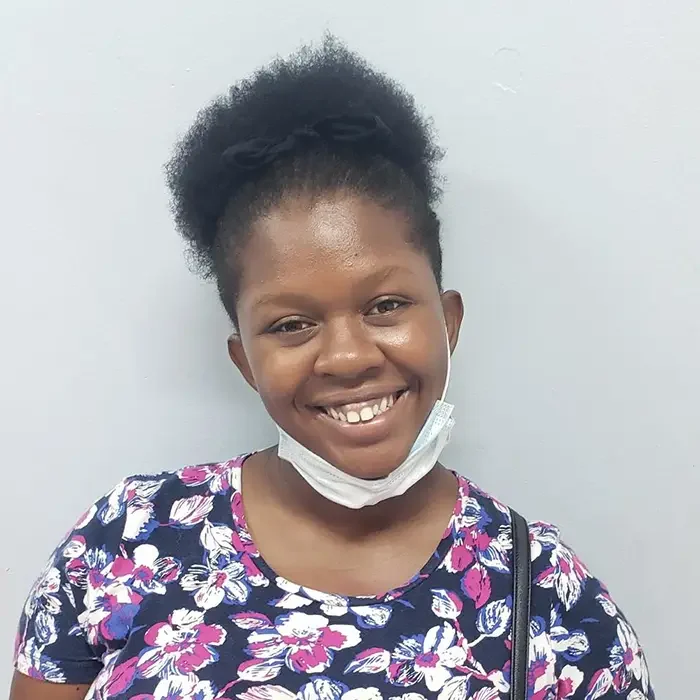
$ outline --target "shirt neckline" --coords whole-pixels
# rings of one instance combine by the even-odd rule
[[[245,552],[254,559],[255,565],[265,577],[286,592],[296,592],[323,603],[342,601],[347,605],[364,605],[380,603],[389,603],[400,598],[413,589],[425,582],[444,561],[455,542],[456,518],[461,513],[465,495],[465,491],[468,487],[467,481],[462,475],[452,472],[457,479],[458,487],[452,514],[440,541],[428,560],[410,580],[398,587],[377,595],[365,596],[350,596],[328,593],[297,584],[282,577],[267,563],[258,549],[248,528],[243,502],[243,496],[241,486],[241,473],[244,462],[257,452],[250,452],[235,460],[231,500],[234,525],[238,531],[238,535],[245,546]]]

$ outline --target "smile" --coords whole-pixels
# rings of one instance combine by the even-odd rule
[[[362,423],[368,423],[372,421],[377,417],[391,410],[396,402],[406,393],[406,389],[401,391],[383,396],[370,399],[364,401],[332,406],[319,406],[318,409],[334,420],[343,423],[355,424]]]

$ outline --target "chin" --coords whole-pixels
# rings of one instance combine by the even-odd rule
[[[343,450],[343,454],[332,454],[324,455],[324,458],[339,470],[349,475],[360,479],[371,480],[381,479],[387,477],[399,467],[406,458],[410,450],[410,444],[401,446],[378,445],[347,450]]]

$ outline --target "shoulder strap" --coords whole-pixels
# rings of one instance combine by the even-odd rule
[[[523,517],[511,509],[513,553],[513,594],[511,672],[510,696],[511,700],[527,700],[528,659],[531,580],[531,562],[529,532],[528,524]]]

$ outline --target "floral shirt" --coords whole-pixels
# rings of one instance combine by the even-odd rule
[[[223,463],[189,467],[175,473],[127,478],[89,509],[59,546],[25,603],[16,643],[15,664],[21,673],[51,682],[92,684],[87,699],[134,698],[141,700],[427,700],[495,700],[509,698],[512,603],[512,548],[509,510],[462,476],[451,522],[428,564],[403,587],[375,597],[344,597],[301,587],[276,575],[261,558],[247,528],[240,493],[241,458]],[[550,524],[530,524],[533,570],[529,660],[529,697],[534,700],[619,698],[653,700],[645,659],[632,629],[600,581],[592,577]]]

